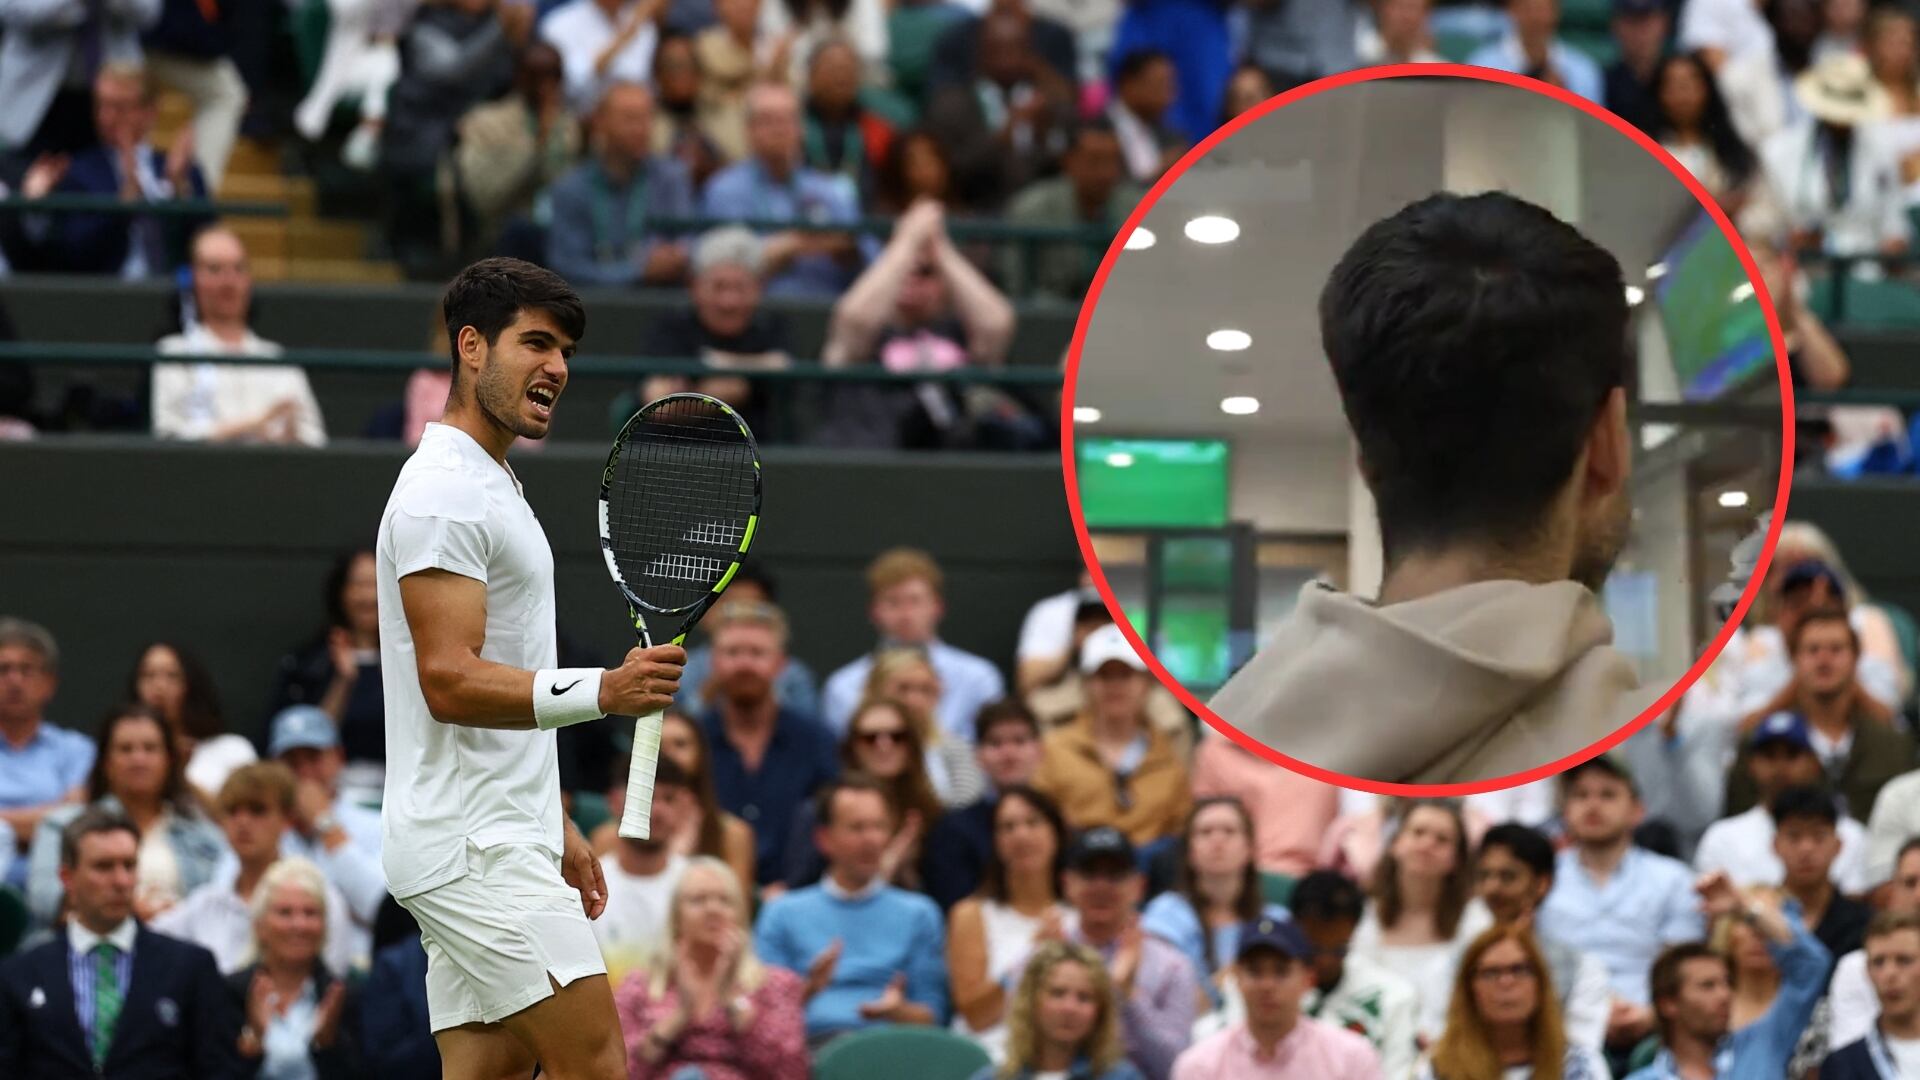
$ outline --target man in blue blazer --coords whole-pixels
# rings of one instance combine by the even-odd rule
[[[123,815],[91,808],[75,819],[62,834],[60,874],[71,916],[53,940],[0,964],[0,1075],[15,1080],[51,1080],[95,1076],[116,1080],[237,1080],[252,1074],[236,1051],[241,1018],[208,950],[149,931],[132,916],[139,839],[136,828]]]

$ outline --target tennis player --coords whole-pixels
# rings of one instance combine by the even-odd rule
[[[428,958],[429,1015],[447,1078],[526,1078],[536,1065],[556,1080],[618,1080],[625,1077],[624,1053],[606,970],[589,923],[605,906],[605,882],[587,843],[562,811],[554,730],[607,715],[645,715],[668,706],[686,655],[677,646],[633,649],[618,669],[557,669],[553,560],[546,537],[505,457],[516,437],[544,438],[585,321],[581,300],[559,276],[516,259],[488,259],[466,268],[449,286],[443,300],[453,360],[453,384],[442,421],[429,425],[398,477],[378,529],[377,574],[388,754],[383,856],[390,892],[418,921]]]

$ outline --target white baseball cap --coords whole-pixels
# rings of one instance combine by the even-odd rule
[[[1083,674],[1093,674],[1108,662],[1119,661],[1140,672],[1149,671],[1146,662],[1141,658],[1118,625],[1110,623],[1092,632],[1083,643],[1081,651],[1080,668]]]

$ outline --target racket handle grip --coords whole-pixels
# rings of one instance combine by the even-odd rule
[[[640,840],[649,839],[652,801],[661,740],[663,712],[638,718],[632,748],[629,777],[624,807],[618,830],[619,837]]]

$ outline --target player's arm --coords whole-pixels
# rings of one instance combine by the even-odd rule
[[[400,579],[401,602],[415,645],[417,673],[429,712],[440,722],[480,728],[524,730],[556,727],[605,715],[646,715],[663,710],[672,702],[686,654],[677,645],[631,650],[618,669],[556,669],[534,672],[482,659],[486,626],[486,586],[481,581],[445,570],[428,568]]]

